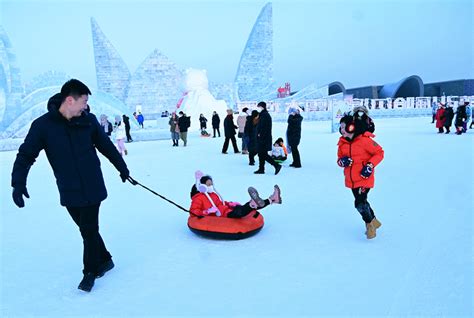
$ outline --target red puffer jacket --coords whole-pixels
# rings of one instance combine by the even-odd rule
[[[436,113],[435,117],[436,121],[436,128],[439,128],[443,127],[446,119],[445,116],[445,109],[443,108],[439,108]]]
[[[349,188],[356,188],[361,187],[370,188],[374,188],[374,179],[375,169],[369,178],[365,179],[360,175],[363,168],[367,163],[371,162],[375,167],[383,160],[384,154],[382,147],[371,138],[376,136],[369,132],[366,132],[362,135],[357,136],[354,140],[350,141],[346,140],[344,137],[340,137],[338,144],[338,159],[346,156],[352,158],[353,162],[351,166],[344,168],[345,182],[345,186]]]
[[[206,216],[205,211],[213,206],[209,200],[205,193],[198,193],[193,196],[191,200],[192,200],[190,210],[192,213],[198,216]],[[221,213],[221,217],[226,217],[228,213],[234,209],[227,205],[227,202],[222,202],[219,196],[215,193],[207,193],[218,209]]]

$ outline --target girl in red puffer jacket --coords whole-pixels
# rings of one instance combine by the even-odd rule
[[[374,168],[383,160],[384,154],[383,148],[373,140],[374,135],[367,131],[359,135],[355,135],[356,128],[353,116],[347,115],[340,120],[340,130],[341,136],[338,143],[338,158],[337,162],[339,166],[344,168],[345,186],[351,189],[355,199],[355,206],[366,224],[366,234],[368,239],[373,239],[376,235],[376,229],[380,227],[381,223],[377,220],[371,207],[367,199],[368,193],[374,186]]]
[[[241,218],[247,215],[252,211],[263,208],[271,204],[281,204],[282,200],[279,186],[275,184],[273,194],[267,199],[262,199],[255,188],[249,186],[248,190],[251,200],[248,202],[242,205],[236,202],[232,202],[224,201],[219,193],[215,190],[212,179],[209,175],[205,175],[200,171],[196,171],[195,175],[196,179],[196,183],[191,190],[191,201],[192,199],[190,210],[193,215],[200,216],[212,216],[234,218]]]

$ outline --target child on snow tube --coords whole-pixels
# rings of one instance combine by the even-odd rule
[[[288,153],[283,141],[283,140],[280,136],[275,142],[272,147],[272,158],[279,163],[280,163],[286,160],[287,159],[287,155]]]
[[[247,215],[252,211],[263,208],[271,204],[281,204],[282,201],[280,189],[278,185],[274,185],[274,192],[270,195],[268,199],[262,199],[255,188],[249,186],[248,190],[251,200],[243,205],[236,202],[232,202],[224,201],[220,195],[215,189],[213,185],[213,179],[208,175],[204,175],[200,170],[195,172],[196,181],[191,190],[191,200],[192,200],[190,209],[191,213],[197,216],[212,216],[232,218],[241,218]]]

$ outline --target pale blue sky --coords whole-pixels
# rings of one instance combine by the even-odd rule
[[[334,81],[341,81],[347,88],[398,81],[403,77],[416,74],[426,83],[445,80],[473,78],[473,0],[403,0],[303,1],[273,0],[274,52],[274,77],[278,84],[289,81],[295,90],[314,82],[321,85]],[[22,74],[22,80],[27,81],[48,70],[59,70],[84,81],[92,87],[96,87],[95,70],[90,21],[93,16],[132,72],[156,47],[181,67],[206,68],[211,82],[233,82],[242,52],[257,16],[267,1],[123,1],[88,0],[84,1],[44,1],[0,0],[0,22],[11,40]]]

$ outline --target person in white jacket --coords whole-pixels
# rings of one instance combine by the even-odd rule
[[[122,124],[121,116],[116,116],[115,119],[114,131],[115,133],[115,139],[117,143],[117,148],[120,154],[123,156],[128,154],[127,150],[125,147],[125,140],[126,136],[125,127],[123,123]]]
[[[248,154],[248,141],[244,136],[244,130],[248,115],[249,116],[247,107],[244,107],[241,112],[237,118],[238,134],[238,138],[242,138],[242,154]]]

